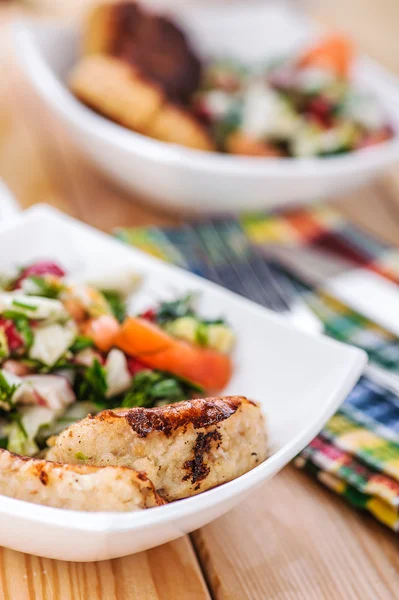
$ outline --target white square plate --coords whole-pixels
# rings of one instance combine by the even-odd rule
[[[321,336],[307,334],[292,327],[281,317],[213,284],[173,266],[162,263],[48,207],[37,206],[0,224],[0,273],[37,259],[48,258],[59,262],[73,275],[80,277],[86,273],[131,267],[143,276],[143,285],[131,301],[133,309],[151,300],[180,291],[199,290],[199,307],[206,315],[224,315],[236,330],[238,341],[235,357],[235,374],[226,392],[245,395],[260,402],[267,417],[270,436],[270,458],[248,473],[233,481],[194,497],[153,509],[131,513],[87,513],[51,508],[0,496],[0,544],[20,551],[59,559],[79,561],[101,560],[130,554],[164,543],[202,526],[226,512],[262,483],[273,476],[297,454],[315,436],[344,400],[362,372],[366,359],[363,352]]]

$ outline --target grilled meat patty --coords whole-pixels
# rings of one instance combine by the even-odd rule
[[[181,30],[169,19],[144,10],[134,2],[100,3],[89,16],[83,38],[83,56],[71,71],[69,80],[70,88],[81,101],[101,114],[133,130],[162,141],[210,152],[215,149],[209,133],[187,107],[192,95],[199,87],[201,76],[201,64]]]
[[[130,1],[124,1],[115,3],[104,3],[94,8],[88,20],[84,37],[84,51],[86,55],[99,53],[113,56],[132,66],[164,92],[167,98],[176,103],[186,103],[199,86],[201,77],[201,64],[181,29],[168,18],[143,9],[137,3]]]
[[[149,409],[141,408],[113,411],[107,410],[94,417],[90,416],[71,426],[56,438],[55,444],[48,452],[47,459],[69,463],[82,463],[99,466],[114,465],[128,467],[145,472],[160,495],[169,501],[191,496],[233,479],[252,469],[267,457],[267,439],[264,418],[258,406],[245,398],[233,396],[222,398],[197,399]]]
[[[136,69],[118,58],[98,54],[81,59],[70,73],[69,84],[72,91],[81,101],[101,114],[128,128],[163,141],[210,152],[214,147],[209,134],[199,121],[184,107],[167,101],[161,88],[153,83]]]
[[[58,508],[63,508],[86,511],[131,511],[158,506],[165,503],[156,493],[153,485],[143,473],[120,467],[107,467],[101,468],[84,465],[60,464],[43,460],[18,456],[0,448],[0,494],[17,499]]]

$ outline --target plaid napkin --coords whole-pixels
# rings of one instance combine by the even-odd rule
[[[223,285],[262,304],[265,290],[259,283],[267,281],[273,270],[256,248],[276,242],[293,246],[310,246],[327,249],[353,261],[359,266],[373,270],[399,284],[399,251],[377,241],[370,235],[350,224],[338,213],[326,207],[319,207],[265,214],[244,215],[237,219],[233,218],[202,221],[181,227],[160,229],[156,227],[127,229],[121,229],[116,232],[117,237],[161,259],[171,262]],[[341,408],[312,443],[295,460],[295,464],[356,507],[371,513],[380,521],[395,531],[399,531],[399,396],[364,376],[358,383]],[[327,334],[342,341],[363,348],[368,354],[371,362],[399,375],[399,340],[392,334],[328,295],[309,290],[298,281],[285,279],[295,293],[301,293],[311,308],[323,323]],[[281,310],[281,300],[268,289],[268,305]],[[279,272],[279,284],[283,275]]]

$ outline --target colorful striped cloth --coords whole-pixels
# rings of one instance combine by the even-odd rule
[[[338,213],[326,207],[316,207],[270,214],[244,215],[238,219],[233,218],[202,221],[177,228],[146,228],[120,229],[115,233],[120,239],[164,260],[171,262],[223,285],[262,304],[267,299],[267,305],[279,309],[281,302],[272,289],[264,290],[268,276],[276,274],[257,249],[274,242],[283,243],[293,247],[308,245],[329,250],[353,261],[360,266],[371,269],[399,284],[399,251],[377,241],[370,235],[350,224]],[[356,507],[371,513],[380,521],[395,531],[399,531],[399,396],[363,376],[340,410],[328,423],[317,438],[296,458],[295,464]],[[362,348],[368,352],[371,362],[395,374],[399,374],[399,340],[393,335],[326,294],[311,292],[299,282],[290,280],[279,272],[279,284],[289,284],[296,293],[301,292],[311,308],[323,323],[327,334],[335,338]]]

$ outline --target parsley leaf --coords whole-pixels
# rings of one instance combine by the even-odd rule
[[[38,308],[37,306],[33,305],[14,299],[12,302],[12,305],[18,308],[22,308],[23,309],[32,311],[36,311]]]
[[[9,384],[4,375],[0,370],[0,404],[4,406],[5,405],[12,406],[12,399],[14,394],[20,385],[16,384]]]
[[[86,336],[77,336],[75,340],[69,349],[73,354],[76,354],[87,348],[95,346],[94,345],[94,343],[92,339]]]
[[[102,405],[106,404],[107,400],[105,395],[107,390],[106,371],[97,359],[95,359],[90,367],[85,370],[83,374],[83,381],[80,383],[78,391],[78,398],[81,400],[90,401]]]
[[[195,341],[198,345],[203,346],[205,347],[208,343],[208,325],[202,322],[199,322],[195,333]]]
[[[159,325],[163,326],[180,318],[185,317],[192,317],[196,319],[201,326],[216,324],[225,324],[225,320],[223,318],[209,319],[204,319],[198,316],[193,307],[193,303],[194,297],[192,293],[172,301],[162,302],[156,311],[156,320]],[[205,335],[205,330],[203,326],[198,336]],[[206,344],[204,341],[202,345]]]
[[[76,452],[75,455],[75,459],[84,461],[88,459],[88,456],[81,452]]]
[[[123,407],[129,408],[137,406],[147,407],[151,407],[155,405],[168,404],[181,401],[192,397],[194,392],[198,391],[198,387],[186,381],[167,373],[157,371],[145,370],[136,374],[134,378],[130,389],[125,396],[122,403]]]
[[[60,282],[56,280],[52,280],[48,277],[42,276],[32,275],[27,278],[33,282],[37,288],[34,293],[35,296],[40,296],[52,299],[57,299],[64,288],[64,285]]]
[[[31,346],[33,342],[33,333],[29,323],[29,319],[25,316],[15,311],[11,310],[6,310],[3,314],[4,319],[9,319],[13,321],[19,333],[21,333],[24,340],[27,348]]]
[[[156,313],[156,319],[159,324],[162,325],[175,320],[182,317],[195,316],[192,306],[192,301],[193,299],[192,294],[188,294],[188,295],[173,301],[162,302],[159,307]]]
[[[16,412],[11,413],[10,416],[11,420],[17,424],[18,428],[23,436],[23,437],[27,439],[28,438],[28,434],[22,421],[22,415],[18,412],[14,411]]]
[[[117,292],[112,290],[102,290],[101,292],[107,301],[111,309],[113,314],[118,321],[121,322],[125,319],[126,315],[126,304],[124,300],[121,295]]]

